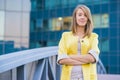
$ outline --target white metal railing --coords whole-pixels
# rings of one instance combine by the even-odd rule
[[[60,78],[60,74],[61,70],[60,66],[56,64],[56,60],[58,47],[56,46],[52,46],[54,47],[49,47],[39,48],[27,50],[16,52],[10,53],[5,55],[1,55],[0,58],[0,80],[59,80]],[[106,72],[104,68],[104,66],[103,66],[101,61],[98,62],[98,67],[96,68],[100,69],[98,71],[99,74],[107,73]]]
[[[1,55],[0,58],[0,80],[42,80],[40,79],[47,80],[59,80],[60,68],[57,64],[56,66],[56,61],[57,49],[59,49],[55,46],[53,47],[48,47],[32,49],[23,51],[16,52],[4,55]],[[57,70],[57,74],[56,72]]]

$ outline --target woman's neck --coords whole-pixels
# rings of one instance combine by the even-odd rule
[[[85,34],[84,29],[84,27],[79,27],[81,26],[77,27],[76,37],[77,35],[79,38],[83,38]]]

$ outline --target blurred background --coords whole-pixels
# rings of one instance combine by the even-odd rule
[[[14,52],[36,48],[46,47],[51,46],[57,46],[62,33],[62,32],[70,30],[72,15],[74,8],[79,4],[83,4],[87,5],[90,9],[92,14],[94,25],[94,32],[96,32],[99,36],[99,47],[101,52],[100,54],[100,58],[108,74],[120,74],[120,0],[0,0],[0,55],[2,55]]]

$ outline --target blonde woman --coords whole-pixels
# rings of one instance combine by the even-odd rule
[[[99,57],[98,39],[98,35],[97,34],[92,32],[93,28],[93,23],[90,10],[87,6],[83,5],[78,5],[75,9],[73,13],[71,31],[65,32],[63,33],[59,43],[58,58],[57,62],[62,65],[62,67],[61,80],[97,80],[96,62],[98,61]]]

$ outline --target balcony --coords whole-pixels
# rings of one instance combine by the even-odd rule
[[[58,48],[57,46],[52,46],[54,47],[49,47],[39,48],[27,50],[16,52],[4,55],[1,55],[0,58],[0,80],[59,80],[60,78],[61,66],[56,63],[57,56],[57,52]],[[98,76],[99,80],[104,80],[102,79],[106,76],[103,75],[99,75],[101,74],[106,74],[106,70],[105,70],[103,65],[101,61],[99,60],[97,67],[98,73],[99,74]],[[120,77],[114,77],[114,79],[117,78],[119,78],[120,80]],[[113,77],[112,75],[111,77]],[[119,79],[115,79],[117,80]]]

